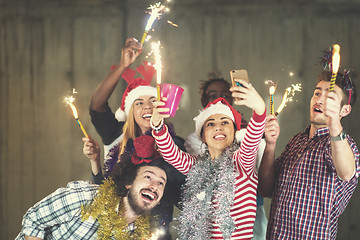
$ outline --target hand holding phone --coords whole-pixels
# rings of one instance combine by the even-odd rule
[[[231,70],[230,73],[232,84],[234,86],[239,86],[243,87],[243,85],[236,81],[234,80],[236,79],[240,79],[244,80],[249,83],[249,80],[247,70]]]

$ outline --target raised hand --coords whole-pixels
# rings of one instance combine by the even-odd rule
[[[324,109],[324,113],[326,117],[327,125],[332,133],[339,134],[342,130],[342,126],[340,121],[342,112],[341,105],[341,99],[339,95],[334,92],[328,92],[325,100]]]
[[[121,60],[120,65],[124,66],[126,68],[135,61],[137,57],[138,57],[142,50],[142,44],[138,42],[135,38],[127,38],[125,45],[122,49],[121,56]]]
[[[83,152],[84,155],[90,159],[90,161],[96,161],[100,160],[100,148],[97,142],[91,138],[83,137],[82,139],[84,143]]]
[[[277,119],[278,118],[274,115],[271,114],[266,116],[265,133],[265,139],[267,144],[276,144],[277,139],[280,133],[280,128]]]
[[[166,101],[166,98],[162,98],[162,101],[157,101],[153,103],[153,107],[154,106],[152,115],[151,120],[150,120],[153,126],[158,126],[163,119],[165,118],[169,118],[171,116],[168,114],[164,114],[165,112],[169,112],[170,109],[168,108],[163,108],[160,106],[164,106]]]
[[[231,93],[232,91],[232,95],[234,98],[234,104],[237,105],[243,105],[249,107],[249,108],[254,110],[258,115],[262,115],[265,111],[265,103],[261,96],[259,95],[253,86],[249,83],[243,80],[239,79],[234,80],[242,84],[244,86],[234,86],[230,88]]]

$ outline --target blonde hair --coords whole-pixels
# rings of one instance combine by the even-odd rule
[[[134,139],[142,134],[140,129],[136,122],[135,123],[134,113],[133,108],[134,110],[134,105],[132,105],[128,114],[127,119],[123,127],[123,138],[121,142],[119,144],[119,156],[125,152],[126,146],[129,139]]]

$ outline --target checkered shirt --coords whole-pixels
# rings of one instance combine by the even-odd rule
[[[300,239],[304,240],[309,239],[336,239],[338,219],[343,212],[349,201],[355,189],[360,172],[359,161],[359,153],[356,145],[352,138],[347,135],[347,139],[351,148],[354,153],[356,164],[356,171],[352,179],[348,181],[343,181],[337,176],[331,155],[331,148],[328,128],[324,128],[317,130],[313,138],[308,140],[309,127],[303,132],[298,134],[289,142],[281,156],[276,161],[277,179],[275,185],[275,189],[272,202],[267,234],[267,239],[284,239],[288,240],[293,239]]]
[[[31,207],[24,216],[22,223],[22,229],[15,240],[25,239],[25,235],[37,237],[43,239],[64,239],[73,240],[96,239],[97,235],[96,232],[99,226],[98,222],[91,219],[84,221],[81,220],[81,214],[80,205],[91,203],[97,191],[98,186],[84,181],[75,181],[68,184],[66,188],[59,188],[59,189]]]

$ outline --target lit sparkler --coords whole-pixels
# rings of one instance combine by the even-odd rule
[[[77,110],[74,104],[73,103],[75,100],[76,99],[72,96],[67,96],[69,97],[65,97],[65,103],[71,107],[73,114],[74,117],[80,127],[82,131],[85,136],[85,137],[89,137],[82,124],[79,118]],[[73,93],[76,93],[75,89],[73,89]]]
[[[149,19],[148,20],[142,37],[141,44],[143,44],[149,31],[152,27],[153,24],[155,20],[159,18],[165,11],[169,11],[169,9],[164,5],[160,2],[157,3],[153,5],[150,5],[149,9],[151,10]],[[168,0],[167,2],[169,2]]]
[[[160,51],[160,41],[156,42],[152,42],[151,46],[152,48],[152,53],[154,54],[155,60],[155,67],[157,75],[157,100],[160,101],[161,99],[161,79],[162,67]]]
[[[333,91],[336,79],[336,78],[338,71],[340,63],[340,46],[338,44],[334,44],[333,47],[332,65],[332,75],[331,80],[329,92]]]
[[[162,228],[157,228],[155,232],[151,234],[151,236],[149,240],[159,240],[157,239],[165,235],[165,230]]]
[[[275,84],[272,80],[268,80],[264,83],[271,85],[269,89],[270,99],[270,114],[274,114],[274,97],[275,91],[276,89]]]
[[[281,103],[277,110],[276,109],[275,116],[276,116],[282,111],[285,106],[287,106],[287,103],[293,101],[293,97],[294,97],[296,92],[301,92],[301,84],[299,83],[297,84],[292,84],[291,87],[289,87],[286,89]]]

